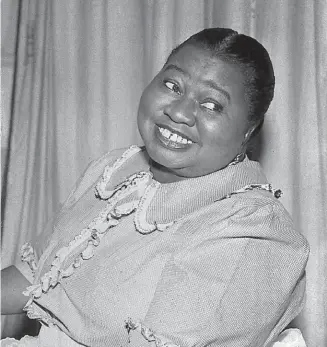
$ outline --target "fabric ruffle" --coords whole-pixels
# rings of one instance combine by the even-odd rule
[[[225,196],[218,200],[219,201],[224,199],[229,198],[233,195],[241,193],[243,193],[254,190],[265,190],[273,194],[276,199],[280,198],[282,194],[282,191],[279,189],[273,189],[272,185],[270,184],[251,184],[249,185],[248,185]]]
[[[37,268],[36,256],[35,252],[33,248],[29,242],[26,242],[21,248],[20,254],[21,258],[22,261],[27,263],[31,270],[34,278],[34,276],[35,272]]]
[[[149,342],[155,342],[155,346],[158,347],[179,347],[181,346],[175,344],[171,341],[168,339],[164,337],[154,333],[151,329],[145,326],[140,322],[135,322],[130,318],[129,317],[125,323],[125,327],[129,335],[131,330],[134,330],[142,334],[143,337]]]
[[[107,185],[111,178],[114,172],[119,168],[130,158],[137,153],[141,151],[141,148],[137,146],[133,145],[132,145],[123,153],[121,157],[117,159],[113,165],[108,165],[106,166],[103,174],[102,177],[95,187],[97,197],[103,200],[107,200],[112,197],[113,193],[112,191],[108,190],[107,189]]]

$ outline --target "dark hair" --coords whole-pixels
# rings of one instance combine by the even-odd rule
[[[172,51],[168,59],[182,47],[188,45],[193,45],[209,51],[216,57],[226,62],[237,65],[241,70],[245,76],[246,90],[246,96],[249,108],[249,121],[250,125],[256,125],[258,131],[262,125],[265,113],[266,113],[273,98],[274,93],[275,79],[273,68],[269,55],[265,48],[257,41],[253,38],[239,33],[231,29],[223,28],[209,28],[196,33],[178,46]]]

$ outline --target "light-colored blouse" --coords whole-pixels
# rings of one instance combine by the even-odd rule
[[[145,149],[133,146],[129,149],[110,152],[90,165],[54,220],[50,223],[33,249],[28,244],[23,247],[23,258],[26,263],[17,267],[34,284],[24,292],[31,297],[26,306],[27,316],[40,320],[43,325],[57,328],[78,344],[97,347],[108,346],[214,346],[235,347],[256,346],[265,347],[271,344],[303,307],[305,288],[305,268],[309,252],[307,241],[293,227],[292,221],[285,209],[275,197],[258,163],[246,159],[242,162],[208,175],[167,184],[161,184],[152,178]]]

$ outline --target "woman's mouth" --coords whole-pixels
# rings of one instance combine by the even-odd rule
[[[190,147],[193,143],[192,141],[182,136],[181,135],[162,127],[158,126],[156,126],[156,132],[157,136],[162,143],[167,147],[173,149],[184,149]]]

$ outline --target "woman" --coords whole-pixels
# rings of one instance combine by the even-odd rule
[[[260,127],[273,96],[274,86],[273,68],[267,52],[256,40],[229,29],[215,28],[199,32],[174,49],[162,69],[143,92],[138,113],[138,124],[145,146],[110,152],[90,165],[63,206],[34,249],[28,244],[23,247],[22,257],[29,266],[20,265],[6,269],[4,273],[15,285],[16,295],[4,297],[3,312],[8,314],[25,310],[30,318],[39,319],[43,325],[38,339],[27,338],[20,345],[78,346],[270,346],[302,308],[305,288],[305,268],[309,252],[307,242],[293,227],[291,219],[277,199],[281,193],[269,185],[258,163],[250,161],[245,154],[251,135]],[[27,278],[32,284],[23,293],[30,298],[19,296],[26,286]],[[276,346],[292,345],[276,342]]]

